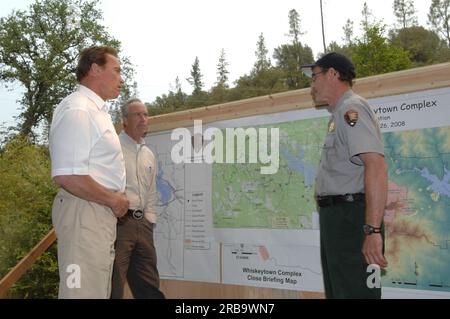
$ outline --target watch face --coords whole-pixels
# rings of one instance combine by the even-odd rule
[[[374,230],[372,226],[368,225],[364,225],[363,227],[364,233],[368,235],[372,234]]]
[[[363,230],[366,235],[370,235],[374,233],[381,233],[381,227],[377,227],[377,228],[370,225],[365,224],[364,226],[363,224]]]

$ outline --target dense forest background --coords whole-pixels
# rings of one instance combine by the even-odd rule
[[[76,82],[74,72],[80,50],[91,45],[108,44],[121,50],[121,43],[106,32],[97,0],[37,0],[25,11],[13,11],[10,15],[0,18],[0,85],[18,83],[25,88],[20,104],[21,113],[12,127],[0,126],[0,279],[51,230],[51,207],[53,198],[57,190],[50,177],[50,162],[47,144],[47,136],[54,108],[60,100],[74,89]],[[343,41],[332,41],[326,50],[344,53],[354,61],[359,77],[374,75],[450,61],[450,0],[432,0],[429,10],[427,27],[418,24],[413,0],[393,0],[392,11],[398,21],[394,28],[389,28],[374,16],[366,4],[362,7],[360,21],[354,21],[349,18],[343,27]],[[199,58],[194,59],[188,79],[193,91],[188,94],[182,90],[179,78],[175,79],[175,89],[146,102],[150,115],[168,113],[308,87],[310,82],[299,70],[300,65],[312,62],[316,59],[307,43],[302,43],[301,15],[293,9],[286,13],[286,30],[291,40],[269,52],[262,32],[255,42],[255,60],[250,72],[241,76],[233,83],[229,84],[226,53],[223,48],[217,63],[217,81],[210,89],[204,87]],[[58,275],[55,246],[52,246],[9,292],[9,298],[55,298],[57,294]],[[121,103],[131,97],[138,96],[132,62],[121,56],[121,61],[126,84],[119,99],[113,102],[111,112],[115,121],[120,121],[118,110]],[[363,30],[362,36],[354,36],[354,23],[359,23]]]

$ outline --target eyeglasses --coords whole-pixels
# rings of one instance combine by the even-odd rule
[[[311,74],[311,78],[313,82],[314,82],[316,78],[318,75],[326,73],[328,70],[329,69],[326,69],[319,72],[315,73],[313,73]]]

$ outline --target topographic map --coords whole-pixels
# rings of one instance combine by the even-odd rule
[[[321,150],[328,122],[327,118],[318,118],[279,124],[275,126],[263,126],[269,128],[275,127],[279,128],[280,142],[279,154],[280,156],[278,173],[271,175],[261,175],[258,164],[214,164],[212,182],[214,227],[219,228],[248,228],[271,229],[312,229],[312,215],[316,210],[314,198],[314,183]]]
[[[389,188],[387,209],[385,218],[387,242],[386,247],[386,254],[390,264],[383,282],[384,286],[427,290],[450,291],[450,143],[450,127],[445,127],[384,134],[386,161],[389,167]]]
[[[156,183],[158,200],[156,206],[158,218],[154,232],[155,240],[158,256],[158,263],[161,276],[170,277],[181,277],[183,274],[183,257],[184,259],[183,249],[184,215],[184,198],[185,194],[184,187],[184,165],[175,165],[171,160],[169,152],[156,145],[149,145],[157,156],[158,162],[158,171]]]
[[[151,136],[148,140],[158,159],[159,171],[157,182],[159,218],[155,233],[159,270],[162,278],[235,284],[295,290],[324,291],[321,276],[318,217],[314,196],[314,184],[323,143],[327,131],[328,113],[315,110],[301,110],[278,115],[262,116],[214,123],[220,131],[229,128],[279,128],[279,169],[275,175],[262,175],[260,164],[197,164],[175,165],[171,158],[172,141],[168,132]],[[385,146],[385,158],[389,171],[388,202],[385,216],[386,240],[386,256],[390,264],[382,276],[384,295],[394,298],[449,298],[450,287],[450,89],[440,89],[382,98],[369,101],[377,110]],[[433,105],[427,109],[412,108],[412,105]]]

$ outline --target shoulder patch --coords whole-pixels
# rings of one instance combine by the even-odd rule
[[[347,124],[353,127],[355,126],[358,120],[359,116],[358,112],[354,110],[349,110],[349,111],[345,113],[344,117]]]

